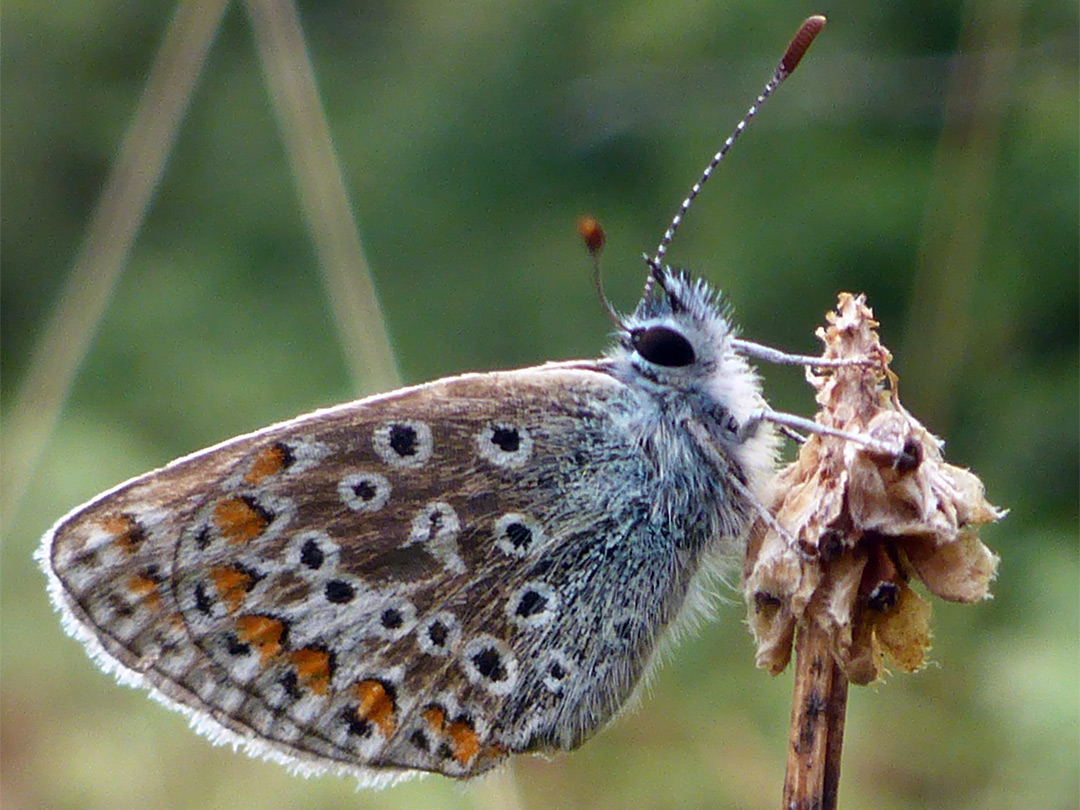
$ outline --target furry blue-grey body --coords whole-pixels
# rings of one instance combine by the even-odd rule
[[[757,493],[772,467],[772,437],[766,429],[743,436],[738,429],[762,403],[755,374],[731,346],[732,332],[709,288],[668,271],[622,326],[617,345],[604,359],[450,378],[313,413],[224,443],[119,486],[64,517],[45,538],[39,556],[69,631],[85,642],[99,664],[189,714],[195,727],[217,741],[230,741],[308,772],[336,768],[377,784],[416,770],[471,777],[513,752],[573,748],[623,707],[677,621],[704,605],[703,582],[725,556],[739,551]]]
[[[773,438],[768,429],[744,439],[739,429],[751,411],[763,405],[754,371],[731,349],[732,330],[717,298],[704,283],[669,274],[660,295],[644,299],[633,316],[622,321],[625,328],[606,362],[588,367],[619,382],[596,413],[602,418],[581,420],[577,446],[603,448],[604,458],[593,458],[575,469],[595,471],[598,479],[565,489],[581,495],[585,503],[570,505],[568,512],[605,517],[604,526],[589,525],[562,545],[552,578],[566,584],[574,619],[558,629],[560,637],[584,639],[579,652],[586,676],[560,710],[556,710],[531,745],[573,748],[622,706],[648,669],[663,638],[677,621],[689,619],[706,607],[708,581],[737,559],[755,507],[746,495],[758,492],[773,461]],[[690,366],[672,369],[655,366],[635,351],[628,335],[653,324],[675,327],[693,346],[696,359]],[[520,696],[509,708],[509,717],[551,700],[538,691]],[[704,448],[700,433],[707,435],[710,448]]]

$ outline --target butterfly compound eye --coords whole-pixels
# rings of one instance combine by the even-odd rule
[[[639,355],[653,364],[668,367],[684,367],[692,364],[696,358],[695,353],[689,341],[675,330],[661,326],[655,326],[644,329],[635,330],[630,334],[632,344]]]

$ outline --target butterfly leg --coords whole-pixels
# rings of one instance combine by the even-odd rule
[[[856,433],[826,426],[807,418],[766,408],[761,408],[752,412],[739,428],[739,439],[744,440],[754,434],[761,422],[768,421],[781,427],[819,435],[836,437],[860,445],[873,454],[893,459],[896,466],[905,467],[917,466],[917,461],[904,443],[885,441],[863,433]]]

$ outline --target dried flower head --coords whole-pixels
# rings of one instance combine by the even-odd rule
[[[931,593],[950,601],[973,602],[988,598],[999,558],[978,539],[978,526],[1001,518],[1006,513],[985,501],[983,484],[972,472],[944,463],[940,442],[899,404],[896,375],[887,367],[892,355],[880,344],[873,317],[863,298],[841,293],[836,311],[827,314],[828,327],[818,329],[826,358],[875,359],[877,363],[806,371],[820,407],[816,420],[824,426],[872,437],[883,453],[835,436],[812,435],[802,447],[796,460],[781,472],[771,510],[786,536],[759,522],[754,531],[744,567],[744,591],[758,648],[757,664],[775,674],[787,666],[797,625],[815,625],[828,635],[833,656],[852,683],[867,683],[883,676],[886,656],[898,669],[912,673],[925,665],[930,637],[930,605],[909,586],[911,577],[919,578]]]

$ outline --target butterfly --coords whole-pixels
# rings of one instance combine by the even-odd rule
[[[619,711],[652,666],[663,640],[705,604],[710,576],[737,559],[774,467],[775,433],[756,417],[765,406],[760,384],[717,294],[705,282],[661,264],[660,257],[701,183],[689,196],[652,261],[643,297],[630,316],[615,315],[615,343],[603,357],[443,379],[307,414],[194,453],[106,492],[62,518],[45,537],[37,555],[68,631],[85,644],[98,665],[188,715],[197,731],[305,771],[340,770],[375,785],[423,770],[464,778],[487,771],[513,753],[575,749]],[[778,72],[781,81],[792,68],[790,47]],[[704,174],[712,171],[744,123]]]

